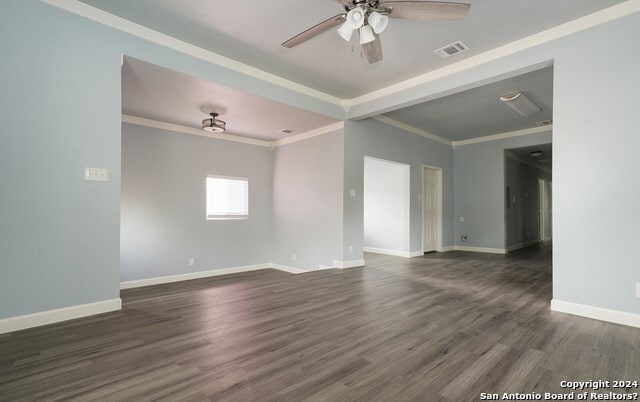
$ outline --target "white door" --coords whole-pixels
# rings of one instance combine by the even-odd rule
[[[438,181],[439,171],[434,169],[424,168],[423,173],[423,246],[424,252],[436,251],[438,247],[439,217],[439,190]]]

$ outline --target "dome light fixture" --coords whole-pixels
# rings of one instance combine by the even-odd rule
[[[536,158],[540,157],[543,153],[542,151],[536,150],[538,151],[534,151],[530,153],[530,156]]]
[[[204,131],[218,133],[224,133],[226,130],[226,122],[221,120],[217,119],[218,113],[211,112],[210,114],[211,118],[202,120],[202,128]]]

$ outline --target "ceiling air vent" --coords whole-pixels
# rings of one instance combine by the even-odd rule
[[[451,56],[465,51],[469,49],[462,41],[458,41],[451,44],[444,46],[441,48],[433,51],[442,58],[446,58]]]
[[[546,120],[544,121],[540,121],[534,123],[538,126],[547,126],[552,125],[552,120]]]

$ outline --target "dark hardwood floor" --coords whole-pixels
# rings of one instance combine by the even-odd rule
[[[366,254],[367,267],[292,275],[274,269],[122,291],[123,311],[13,333],[0,335],[0,401],[34,400],[131,401],[160,400],[223,400],[396,401],[400,400],[441,401],[479,400],[480,393],[518,392],[522,393],[567,392],[558,386],[561,380],[638,380],[640,376],[640,330],[549,311],[551,288],[551,247],[537,245],[505,256],[459,252],[435,253],[412,259]],[[632,393],[639,390],[599,390]]]

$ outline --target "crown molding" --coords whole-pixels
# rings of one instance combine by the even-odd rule
[[[444,144],[451,146],[453,146],[453,142],[437,135],[415,127],[383,115],[372,117],[373,119],[388,125],[404,130]]]
[[[122,122],[148,127],[172,131],[187,134],[195,135],[207,138],[241,143],[266,147],[270,147],[270,142],[268,141],[254,139],[227,133],[221,134],[208,133],[202,130],[171,123],[148,119],[130,115],[122,114]]]
[[[321,135],[336,131],[344,128],[344,121],[340,121],[335,123],[299,134],[274,141],[271,141],[271,146],[276,147],[304,140]]]
[[[331,95],[238,61],[221,55],[146,27],[76,0],[40,0],[45,3],[118,30],[197,58],[282,87],[344,108],[343,99]]]
[[[517,137],[527,135],[543,133],[547,132],[552,131],[553,127],[551,124],[547,126],[535,127],[531,128],[507,132],[481,137],[460,141],[453,142],[453,147],[455,148],[466,145],[484,142],[493,141],[509,138]]]
[[[476,55],[452,64],[394,84],[349,100],[348,105],[353,106],[379,99],[389,95],[440,79],[453,74],[461,72],[524,50],[542,44],[573,34],[640,11],[640,0],[630,0],[588,15],[537,33],[524,38]]]

